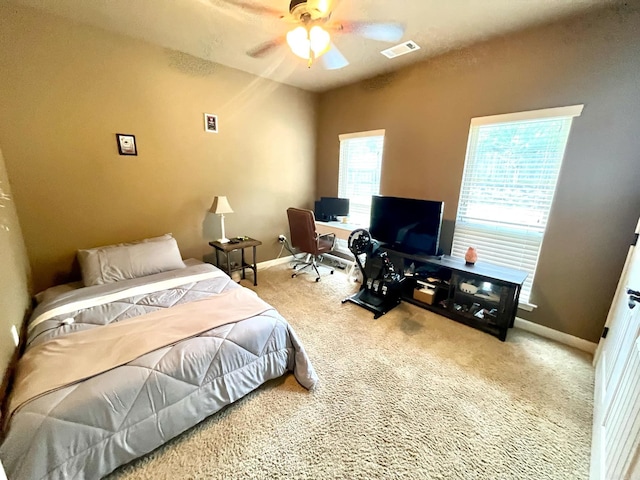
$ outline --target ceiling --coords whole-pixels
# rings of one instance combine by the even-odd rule
[[[535,25],[549,22],[609,4],[613,0],[338,0],[331,18],[335,21],[362,21],[399,22],[406,26],[402,41],[414,40],[422,49],[391,60],[379,53],[393,44],[367,39],[353,33],[331,35],[335,44],[351,64],[341,70],[324,70],[318,62],[308,69],[305,61],[293,55],[286,45],[282,45],[265,58],[258,59],[247,56],[246,52],[257,45],[286,33],[293,26],[276,16],[261,15],[224,0],[10,0],[8,2],[32,7],[80,22],[132,37],[310,91],[323,91],[396,69],[478,41]],[[254,6],[288,12],[289,0],[241,0]]]

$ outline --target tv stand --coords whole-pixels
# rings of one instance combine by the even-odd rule
[[[520,291],[527,276],[527,272],[481,262],[468,266],[464,259],[444,255],[438,256],[410,255],[384,247],[389,257],[403,277],[401,299],[408,302],[488,333],[504,341],[507,335],[508,329],[513,327],[518,305]],[[433,295],[428,300],[432,303],[427,303],[421,295],[413,293],[424,283],[432,286]]]

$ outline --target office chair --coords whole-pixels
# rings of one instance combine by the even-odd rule
[[[316,231],[316,227],[314,213],[310,210],[294,208],[287,208],[287,213],[290,229],[292,246],[300,251],[308,254],[307,259],[303,261],[299,261],[293,268],[294,272],[292,278],[297,276],[300,273],[307,273],[302,271],[307,268],[312,267],[316,274],[316,282],[320,281],[320,273],[317,266],[330,268],[330,274],[334,273],[333,269],[324,265],[318,265],[318,260],[323,254],[332,250],[335,243],[335,234],[331,234],[319,235]]]

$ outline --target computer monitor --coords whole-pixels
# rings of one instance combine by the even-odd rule
[[[345,198],[331,197],[321,197],[320,201],[315,201],[315,214],[316,220],[325,221],[333,221],[337,220],[337,217],[349,215],[349,199]]]

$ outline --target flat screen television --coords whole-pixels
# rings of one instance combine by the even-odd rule
[[[349,198],[327,197],[321,197],[320,201],[316,201],[314,211],[316,220],[325,221],[332,221],[337,220],[337,217],[342,216],[349,216]]]
[[[385,196],[373,196],[372,201],[370,223],[370,233],[372,238],[384,244],[391,249],[410,254],[423,255],[438,255],[440,234],[444,207],[444,202]]]

